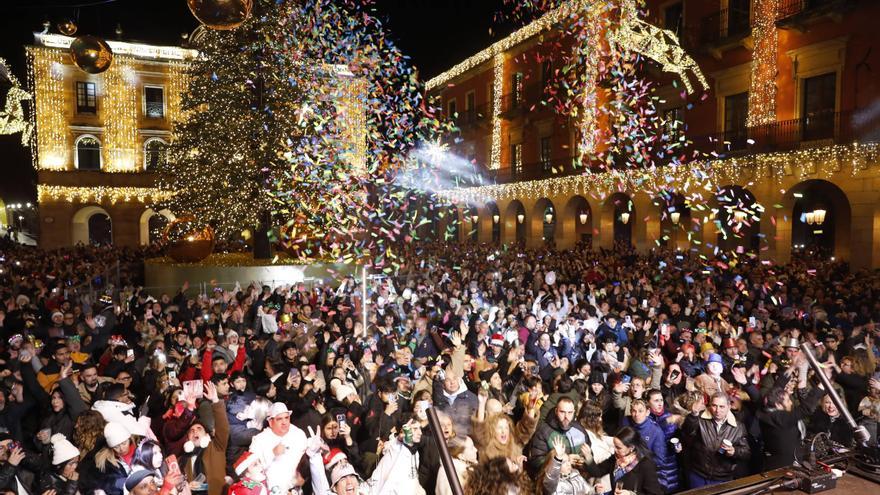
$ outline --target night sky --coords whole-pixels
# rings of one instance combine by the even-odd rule
[[[197,25],[184,0],[3,0],[0,18],[0,56],[7,60],[23,85],[26,83],[24,46],[33,42],[33,32],[42,30],[43,20],[53,21],[52,32],[58,32],[54,24],[65,18],[73,19],[79,27],[78,34],[95,34],[114,40],[116,25],[121,25],[124,40],[163,44],[181,44],[181,34],[191,32]],[[385,23],[390,38],[410,57],[424,80],[431,77],[490,44],[500,32],[510,31],[509,26],[500,26],[494,22],[494,14],[503,8],[503,0],[375,0],[375,15]],[[20,136],[0,136],[0,197],[7,202],[33,201],[36,193],[36,175],[32,168],[29,150],[20,146]]]

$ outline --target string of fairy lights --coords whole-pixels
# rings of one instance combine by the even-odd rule
[[[778,42],[778,32],[775,22],[777,15],[779,0],[754,0],[754,7],[755,11],[752,32],[754,47],[752,57],[747,122],[747,127],[755,127],[776,122],[776,78],[778,70],[777,52]]]
[[[38,203],[50,202],[85,203],[89,202],[114,204],[121,202],[132,202],[145,203],[149,201],[159,201],[167,198],[168,194],[155,188],[143,187],[106,187],[102,186],[84,187],[59,186],[40,184],[37,188]]]
[[[64,75],[65,54],[62,50],[35,46],[29,46],[26,51],[28,66],[28,86],[34,92],[34,105],[31,105],[31,121],[36,128],[32,136],[32,154],[33,164],[36,169],[51,170],[65,170],[71,161],[69,130],[63,109],[67,108]]]
[[[139,171],[140,158],[138,124],[138,100],[137,79],[134,70],[134,58],[117,55],[111,67],[103,75],[103,114],[111,118],[104,118],[103,146],[104,160],[104,169],[109,172],[134,172]]]
[[[875,164],[880,163],[880,143],[853,143],[846,145],[838,145],[776,153],[759,154],[706,162],[696,162],[683,166],[648,169],[630,169],[493,185],[445,190],[439,195],[456,204],[482,204],[489,201],[537,199],[568,194],[589,194],[603,197],[616,192],[627,192],[673,190],[677,193],[684,195],[702,191],[713,191],[720,187],[741,182],[745,178],[750,177],[777,180],[787,176],[828,178],[848,169],[853,175]]]

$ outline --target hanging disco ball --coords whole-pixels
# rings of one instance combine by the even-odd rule
[[[211,29],[220,30],[231,30],[236,28],[246,21],[251,13],[253,4],[251,0],[187,0],[188,7],[199,22]]]
[[[85,72],[92,74],[96,74],[104,72],[112,65],[113,53],[108,43],[102,39],[91,35],[85,35],[76,38],[70,46],[70,55],[75,65]]]

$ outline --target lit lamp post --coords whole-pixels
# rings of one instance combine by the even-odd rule
[[[500,219],[500,215],[496,214],[494,214],[492,218],[493,218],[493,223],[499,223]]]
[[[549,211],[545,214],[545,220],[547,224],[551,224],[553,221],[553,213]]]
[[[579,220],[582,225],[585,225],[588,219],[588,214],[586,211],[582,211],[579,215]]]
[[[630,213],[628,212],[622,212],[620,215],[620,222],[625,225],[629,223],[630,217]]]
[[[517,220],[519,224],[522,224],[524,221],[525,216],[521,213],[517,214]]]

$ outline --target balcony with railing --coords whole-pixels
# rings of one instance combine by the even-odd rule
[[[801,29],[806,26],[821,21],[824,17],[839,21],[845,13],[853,8],[856,0],[779,0],[779,6],[777,12],[777,27],[786,28]]]
[[[470,109],[467,109],[457,113],[457,114],[453,119],[455,123],[459,128],[464,129],[472,127],[488,121],[491,114],[489,104],[482,104]]]
[[[719,59],[722,52],[733,47],[744,45],[748,46],[751,34],[751,23],[750,12],[748,8],[723,9],[702,18],[696,26],[685,29],[681,37],[685,47],[692,50],[701,50],[709,53]]]
[[[854,124],[852,112],[836,112],[831,111],[811,114],[802,118],[776,122],[760,126],[738,129],[692,138],[693,147],[707,153],[717,153],[723,156],[784,151],[833,144],[849,143],[864,138],[864,133]]]
[[[545,87],[540,84],[532,84],[526,86],[519,91],[508,93],[502,96],[501,101],[501,117],[507,119],[512,119],[539,108],[539,104],[544,94]]]

